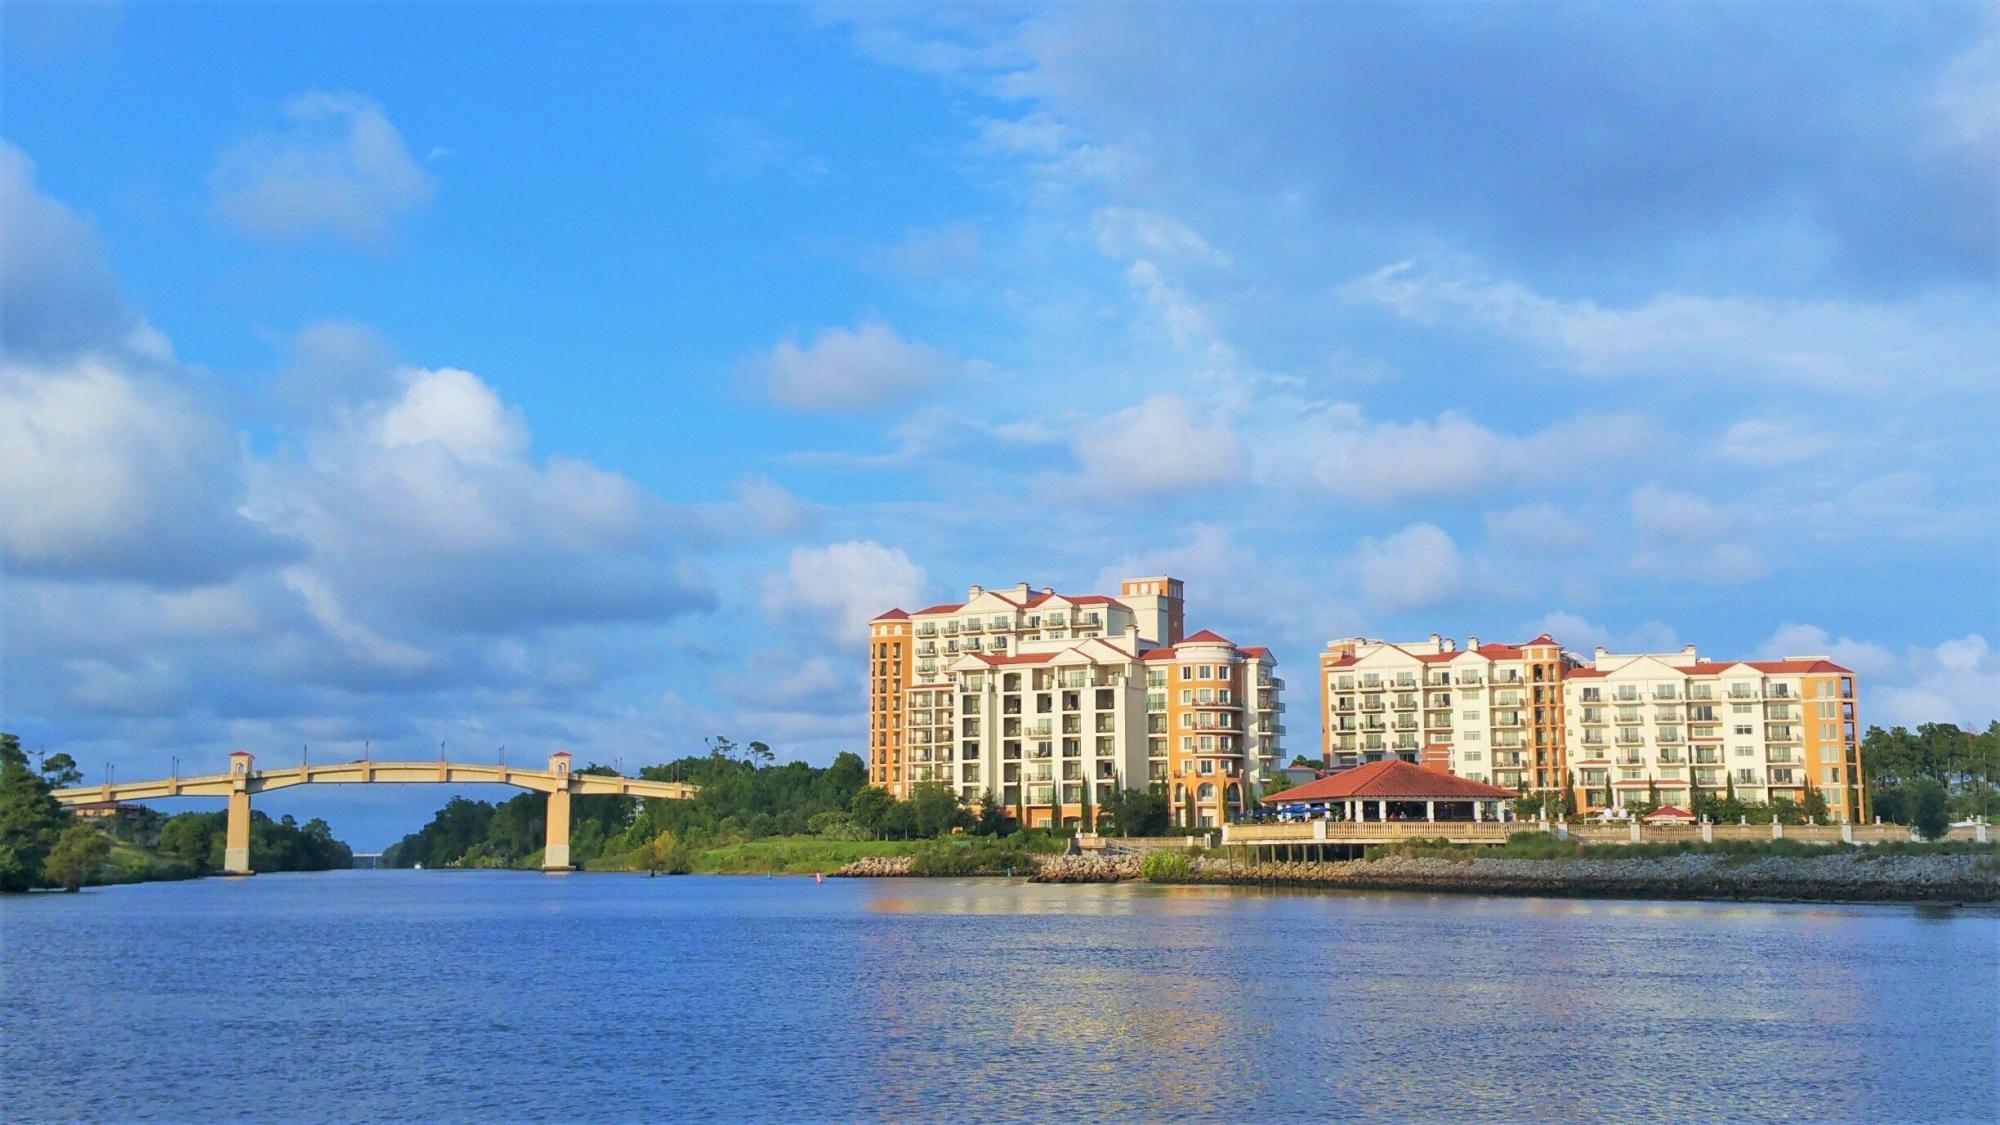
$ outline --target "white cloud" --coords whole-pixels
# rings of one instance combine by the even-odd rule
[[[1692,542],[1714,538],[1728,530],[1732,519],[1729,515],[1703,497],[1687,491],[1648,485],[1635,490],[1630,499],[1633,523],[1640,531],[1673,542]]]
[[[211,175],[217,215],[253,238],[284,243],[325,234],[362,246],[381,246],[397,219],[428,201],[434,190],[434,178],[411,156],[402,136],[375,102],[354,94],[313,91],[295,97],[283,106],[284,129],[248,139],[223,151]]]
[[[864,411],[904,399],[964,367],[940,349],[904,338],[880,321],[864,321],[853,329],[835,327],[823,330],[803,348],[794,337],[782,340],[770,352],[754,361],[751,368],[761,376],[772,399],[794,409],[812,411]]]
[[[20,149],[0,139],[0,230],[5,230],[5,252],[0,254],[0,339],[11,359],[67,357],[81,350],[114,345],[138,328],[138,318],[126,307],[114,278],[104,264],[100,242],[89,224],[64,204],[40,192],[34,181],[34,163]]]
[[[238,510],[244,486],[238,438],[167,379],[140,373],[127,363],[93,355],[62,366],[0,367],[0,509],[9,513],[0,524],[0,546],[11,565],[30,572],[131,578],[177,584],[219,579],[253,563],[280,558],[287,549],[245,520]]]
[[[1140,259],[1212,266],[1227,266],[1230,260],[1185,222],[1163,212],[1126,206],[1108,206],[1099,209],[1090,217],[1089,224],[1100,250],[1109,257],[1120,260]]]
[[[1588,661],[1597,646],[1616,652],[1671,652],[1681,647],[1675,629],[1656,619],[1628,629],[1615,629],[1593,622],[1574,612],[1556,611],[1524,626],[1522,632],[1525,637],[1546,633]]]
[[[1186,398],[1172,394],[1159,394],[1110,415],[1079,426],[1071,435],[1071,444],[1088,485],[1133,494],[1171,492],[1221,487],[1240,479],[1246,458],[1241,440],[1226,421],[1207,414]]]
[[[710,599],[704,576],[664,542],[673,512],[625,476],[573,458],[553,455],[539,464],[530,455],[532,437],[519,412],[470,371],[406,368],[393,374],[397,390],[387,398],[332,410],[307,433],[303,447],[256,464],[249,512],[262,523],[307,543],[312,582],[290,581],[302,593],[323,588],[313,612],[330,631],[348,621],[390,638],[409,625],[484,633],[547,624],[649,619],[705,606]]]
[[[818,548],[796,548],[791,553],[786,571],[767,577],[763,594],[764,609],[776,620],[801,612],[830,627],[835,644],[863,643],[867,621],[893,608],[918,609],[927,582],[925,572],[902,549],[889,547],[874,540],[841,542]]]
[[[1674,379],[1766,377],[1824,387],[1892,389],[1907,383],[1991,389],[2000,373],[2000,328],[1983,311],[1991,294],[1975,291],[1941,290],[1897,304],[1666,294],[1624,308],[1545,296],[1518,282],[1489,279],[1464,263],[1411,260],[1390,265],[1342,288],[1349,298],[1387,308],[1400,316],[1426,325],[1466,320],[1524,338],[1564,357],[1577,373],[1588,376],[1648,375]]]
[[[1862,723],[1869,725],[1913,727],[1927,722],[1947,722],[1979,730],[2000,717],[2000,658],[1983,634],[1974,633],[1930,646],[1912,646],[1899,656],[1883,645],[1842,636],[1834,639],[1826,630],[1816,625],[1784,623],[1757,648],[1760,656],[1767,658],[1800,655],[1826,655],[1857,673]]]
[[[1792,464],[1816,458],[1833,450],[1837,443],[1831,434],[1802,427],[1794,423],[1760,419],[1747,419],[1732,424],[1718,441],[1717,452],[1727,458],[1749,464],[1769,467]]]
[[[1289,412],[1255,443],[1262,475],[1284,481],[1300,479],[1365,504],[1390,504],[1416,497],[1469,495],[1573,476],[1579,467],[1598,468],[1642,455],[1656,440],[1652,425],[1631,414],[1581,414],[1523,435],[1496,431],[1454,412],[1402,423],[1365,421],[1359,409],[1347,404],[1321,404]]]
[[[1576,551],[1591,545],[1593,537],[1585,523],[1553,503],[1531,503],[1506,509],[1488,511],[1484,517],[1490,547],[1522,553],[1555,554]]]
[[[1796,656],[1815,655],[1827,656],[1862,675],[1870,677],[1893,678],[1900,674],[1902,662],[1887,649],[1879,645],[1846,637],[1832,638],[1824,628],[1808,624],[1784,623],[1756,647],[1758,656],[1764,659],[1779,659]]]
[[[917,281],[929,282],[961,280],[977,268],[984,253],[982,237],[978,227],[968,222],[958,222],[930,228],[909,228],[896,243],[872,250],[865,255],[865,261],[872,268],[883,270]]]
[[[448,368],[433,370],[412,369],[405,375],[406,387],[402,397],[380,413],[373,426],[375,440],[385,449],[403,449],[435,443],[460,461],[492,463],[520,454],[529,446],[529,434],[517,408],[506,407],[493,390],[468,371]]]
[[[1380,540],[1370,536],[1361,542],[1356,562],[1362,588],[1371,608],[1383,613],[1395,613],[1424,608],[1445,602],[1460,592],[1464,584],[1464,562],[1453,539],[1441,529],[1425,522],[1408,526]]]

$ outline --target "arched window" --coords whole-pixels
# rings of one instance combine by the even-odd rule
[[[1212,783],[1203,783],[1197,791],[1197,800],[1204,805],[1214,802],[1216,795],[1216,786]]]
[[[1225,798],[1229,806],[1238,808],[1242,807],[1242,793],[1239,785],[1232,783],[1226,787]]]
[[[1185,802],[1186,797],[1186,789],[1184,785],[1176,784],[1173,793],[1173,802],[1177,806]]]

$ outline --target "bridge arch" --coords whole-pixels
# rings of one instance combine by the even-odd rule
[[[549,756],[546,769],[527,769],[505,765],[445,761],[355,761],[258,770],[249,751],[232,751],[228,771],[219,774],[123,782],[58,789],[51,795],[65,806],[98,801],[134,801],[186,796],[220,796],[226,798],[228,814],[224,844],[224,875],[253,875],[250,851],[251,796],[255,793],[306,784],[401,783],[477,784],[498,783],[548,794],[543,871],[571,871],[569,848],[571,796],[619,795],[645,798],[686,799],[696,792],[694,785],[571,771],[572,754],[562,749]]]

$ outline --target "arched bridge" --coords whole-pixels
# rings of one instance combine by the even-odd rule
[[[697,787],[686,784],[571,771],[571,753],[561,750],[549,757],[546,769],[445,761],[357,761],[267,769],[254,769],[254,757],[245,750],[231,753],[228,773],[102,784],[56,790],[52,795],[65,805],[104,801],[134,801],[185,796],[226,796],[228,815],[225,839],[224,874],[250,875],[250,796],[255,793],[306,784],[403,783],[501,783],[548,794],[543,871],[569,870],[570,797],[605,795],[674,799],[693,797]]]

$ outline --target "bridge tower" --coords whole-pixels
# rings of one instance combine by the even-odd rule
[[[553,754],[548,758],[548,768],[556,784],[547,797],[546,828],[543,871],[572,871],[570,859],[571,795],[571,754],[564,749]]]
[[[227,799],[227,814],[223,874],[234,876],[248,876],[253,874],[250,864],[250,840],[251,810],[248,784],[254,755],[242,749],[230,754],[230,789]]]

